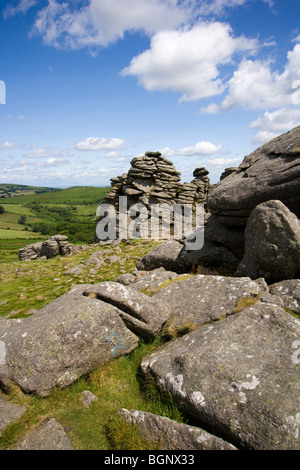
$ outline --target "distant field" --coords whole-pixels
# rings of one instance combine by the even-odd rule
[[[0,272],[1,270],[1,263],[14,261],[18,261],[18,250],[29,244],[33,244],[33,243],[42,241],[48,238],[48,237],[42,235],[36,236],[39,235],[35,233],[33,238],[28,239],[16,238],[9,239],[5,238],[0,238]]]
[[[24,226],[18,223],[21,215],[26,216],[26,221],[28,224],[43,221],[35,215],[33,211],[28,208],[22,206],[22,204],[16,204],[12,205],[6,204],[0,204],[4,207],[5,211],[3,214],[0,214],[0,229],[10,229],[19,231],[24,229]]]
[[[39,240],[43,240],[56,233],[60,233],[68,236],[71,243],[79,244],[92,243],[94,239],[96,208],[110,188],[106,187],[77,187],[43,192],[45,188],[23,187],[16,185],[0,185],[0,195],[3,190],[7,196],[4,198],[0,196],[0,205],[4,208],[4,212],[0,214],[0,259],[4,261],[15,259],[19,248]],[[9,189],[12,195],[24,190],[24,196],[7,197]]]
[[[75,187],[48,192],[44,192],[40,194],[32,194],[23,196],[6,198],[5,200],[5,204],[20,204],[31,203],[35,201],[44,204],[50,203],[53,204],[76,204],[80,205],[93,204],[98,204],[103,198],[108,191],[110,187],[88,187],[85,186],[81,187]],[[0,200],[0,204],[3,205],[1,198]]]
[[[22,185],[14,184],[7,184],[4,183],[0,184],[0,199],[5,199],[9,198],[13,196],[17,196],[35,194],[40,192],[51,191],[56,191],[56,188],[40,187]]]
[[[0,229],[0,245],[2,239],[7,239],[5,240],[12,239],[36,239],[38,234],[33,232],[28,231],[14,230]],[[41,235],[40,234],[40,238],[48,238]]]
[[[4,204],[0,199],[0,205],[3,206],[6,212],[17,214],[19,215],[20,214],[27,216],[32,216],[33,214],[32,210],[22,206],[24,205],[20,203],[12,204],[8,204],[5,202]]]

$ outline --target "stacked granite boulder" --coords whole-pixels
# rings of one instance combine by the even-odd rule
[[[25,246],[19,250],[19,261],[26,261],[33,260],[39,258],[46,259],[50,259],[58,255],[64,256],[76,253],[82,250],[85,246],[77,245],[73,245],[68,242],[68,236],[58,234],[50,237],[49,239],[43,242],[39,242]]]
[[[193,171],[194,180],[190,183],[184,183],[180,185],[176,202],[181,205],[186,204],[195,204],[193,203],[205,204],[207,197],[209,189],[210,183],[208,176],[207,176],[209,172],[203,167],[198,168]]]
[[[168,160],[161,156],[160,152],[146,152],[144,156],[134,158],[131,162],[131,167],[128,173],[118,177],[111,179],[112,187],[103,200],[101,204],[112,204],[117,210],[119,207],[119,196],[127,196],[128,200],[128,206],[132,205],[136,203],[141,203],[148,207],[152,204],[165,203],[169,205],[174,203],[176,199],[176,195],[179,187],[180,173],[176,170],[171,161]]]
[[[122,175],[111,179],[111,188],[109,192],[107,193],[101,203],[102,204],[110,204],[116,207],[117,207],[119,198],[120,193],[121,195],[122,188],[125,183],[127,176],[127,172]]]
[[[41,255],[41,251],[43,242],[39,242],[31,244],[19,249],[19,260],[22,261],[29,260],[33,260],[39,258]]]
[[[111,179],[112,186],[110,190],[103,199],[98,209],[105,204],[113,205],[118,214],[119,208],[119,196],[127,196],[127,209],[135,204],[143,204],[150,213],[150,207],[153,205],[173,206],[175,204],[183,205],[188,204],[195,206],[196,203],[201,204],[205,204],[207,197],[210,183],[208,176],[208,171],[202,167],[195,170],[193,174],[194,180],[190,183],[180,183],[180,172],[178,172],[171,161],[162,156],[160,152],[146,152],[145,155],[136,157],[131,161],[131,167],[129,171],[121,176]],[[97,216],[96,223],[102,218]]]

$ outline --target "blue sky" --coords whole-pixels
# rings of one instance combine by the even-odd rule
[[[217,182],[224,168],[239,165],[245,156],[270,139],[300,124],[300,0],[4,0],[0,1],[0,79],[5,85],[6,97],[0,96],[0,182],[57,187],[80,185],[102,186],[110,184],[110,179],[129,170],[131,158],[151,150],[160,150],[182,174],[182,181],[192,181],[195,167],[204,166],[209,170],[212,184]]]

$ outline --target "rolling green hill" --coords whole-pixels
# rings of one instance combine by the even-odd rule
[[[108,187],[91,187],[81,186],[64,189],[35,188],[30,186],[23,186],[23,195],[5,197],[0,199],[0,255],[6,259],[17,256],[17,250],[25,245],[40,239],[44,239],[55,234],[60,233],[68,236],[71,243],[80,244],[92,243],[94,239],[95,227],[95,217],[97,207],[109,189]],[[12,187],[21,191],[20,185],[0,185],[0,189]],[[9,251],[10,244],[13,249]]]
[[[56,188],[40,187],[23,185],[15,184],[8,184],[2,183],[4,184],[0,184],[0,199],[15,197],[26,195],[39,194],[39,193],[48,192],[53,192],[58,190]]]
[[[106,187],[76,186],[64,189],[53,189],[44,192],[40,187],[40,191],[33,193],[28,189],[27,194],[6,198],[5,199],[5,204],[24,204],[33,202],[59,204],[76,204],[80,205],[93,204],[98,204],[110,188]],[[2,186],[0,184],[0,192]]]

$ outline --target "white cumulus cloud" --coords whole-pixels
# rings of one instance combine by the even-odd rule
[[[109,150],[113,151],[116,149],[124,148],[124,141],[123,139],[115,138],[107,138],[93,137],[89,137],[80,142],[76,144],[76,149],[79,150],[95,150],[93,151]]]
[[[262,144],[283,133],[299,125],[300,125],[300,108],[282,108],[276,110],[272,112],[267,111],[263,114],[259,116],[257,120],[252,122],[249,127],[256,129],[260,129],[258,133],[253,139],[253,144]]]
[[[171,90],[182,94],[181,101],[195,100],[220,94],[225,90],[225,84],[221,77],[219,68],[223,65],[231,62],[235,54],[239,52],[254,52],[257,47],[257,40],[248,40],[245,36],[234,37],[231,27],[227,24],[219,22],[201,22],[190,28],[182,28],[178,30],[160,32],[153,36],[150,49],[133,58],[129,66],[122,70],[122,76],[134,76],[138,77],[139,84],[149,91]]]
[[[300,44],[296,44],[293,50],[289,51],[287,55],[287,60],[284,69],[281,73],[277,70],[272,70],[272,64],[270,61],[252,60],[246,59],[242,61],[227,84],[227,92],[225,97],[220,105],[212,104],[201,110],[204,112],[212,113],[225,111],[239,107],[251,109],[274,109],[297,104],[295,98],[297,95],[297,83],[300,82]]]
[[[48,5],[39,11],[32,31],[41,35],[45,43],[57,47],[77,48],[88,47],[106,46],[123,37],[126,31],[143,31],[148,34],[152,34],[162,29],[173,28],[186,21],[191,16],[192,10],[191,6],[192,2],[188,0],[90,0],[84,3],[76,2],[65,2],[61,3],[55,0],[48,0]]]
[[[181,149],[179,152],[182,155],[190,156],[193,155],[210,155],[220,151],[222,147],[220,146],[222,145],[216,145],[210,142],[202,141],[198,143],[197,143],[193,146],[186,147]]]
[[[249,127],[260,129],[271,132],[283,132],[287,129],[292,128],[300,124],[300,109],[292,108],[283,108],[277,110],[273,112],[266,111],[263,115],[259,116],[257,120],[251,123]]]
[[[219,167],[225,168],[227,166],[236,164],[240,163],[241,159],[239,158],[225,158],[219,157],[221,158],[216,158],[208,160],[207,159],[207,164],[213,165]]]
[[[174,150],[168,147],[160,149],[160,151],[164,157],[183,156],[208,156],[218,152],[222,149],[222,145],[216,145],[210,142],[205,141],[201,141],[192,146],[185,147],[177,150]]]

